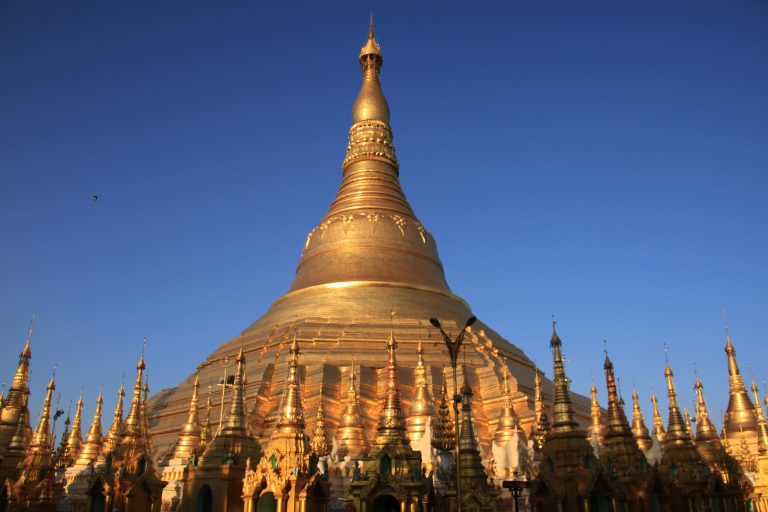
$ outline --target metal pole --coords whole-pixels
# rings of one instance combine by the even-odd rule
[[[454,408],[455,440],[456,470],[457,500],[457,511],[461,512],[461,484],[460,445],[460,434],[459,430],[460,426],[459,417],[459,396],[457,382],[457,358],[452,355],[451,362],[452,368],[454,392]]]
[[[221,433],[223,425],[224,404],[226,387],[227,387],[227,370],[230,364],[227,356],[220,363],[224,369],[224,375],[223,380],[221,384],[222,388],[219,425],[217,435]]]

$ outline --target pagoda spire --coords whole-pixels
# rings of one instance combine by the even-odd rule
[[[550,423],[544,407],[542,384],[538,368],[534,368],[534,383],[535,387],[534,404],[534,420],[531,432],[531,438],[533,442],[534,451],[541,452],[546,438],[548,436],[551,429]]]
[[[758,428],[758,454],[763,455],[768,454],[768,424],[764,415],[762,405],[761,406],[757,385],[753,379],[751,387],[755,403],[756,417]]]
[[[321,395],[316,415],[316,419],[311,444],[312,451],[319,457],[324,457],[330,455],[330,449],[327,432],[325,425],[324,410],[322,397]]]
[[[300,351],[296,335],[295,334],[289,351],[290,357],[289,356],[288,374],[285,384],[285,389],[283,395],[282,404],[276,426],[276,429],[290,431],[298,433],[303,433],[305,425],[304,409],[302,404],[299,379],[298,374],[298,358]]]
[[[703,391],[703,384],[697,374],[694,388],[697,396],[696,409],[696,434],[695,439],[697,443],[703,443],[709,441],[720,440],[716,429],[709,416],[708,410]]]
[[[131,437],[139,439],[144,437],[143,429],[144,425],[142,400],[143,386],[143,375],[146,368],[143,351],[136,367],[136,377],[134,386],[130,409],[124,425],[125,429],[124,434],[125,437]]]
[[[26,342],[20,354],[18,365],[12,382],[7,395],[4,400],[2,409],[0,409],[0,458],[2,455],[2,450],[7,446],[14,434],[19,420],[19,415],[23,408],[29,392],[28,384],[29,380],[29,368],[31,356],[31,341],[34,328],[35,318],[33,315],[28,331]]]
[[[436,415],[437,412],[434,407],[426,376],[426,369],[423,356],[424,351],[420,337],[417,349],[417,364],[414,370],[415,384],[415,391],[406,422],[408,432],[408,436],[411,441],[418,441],[424,434],[428,420]]]
[[[499,420],[494,436],[494,442],[498,445],[503,446],[517,433],[524,438],[524,433],[520,427],[519,420],[515,411],[512,396],[509,371],[507,366],[503,364],[503,395],[504,401],[502,409],[500,413]]]
[[[101,390],[96,401],[96,406],[92,422],[76,461],[76,465],[80,465],[84,466],[88,464],[93,460],[98,460],[100,457],[104,440],[102,434],[102,423],[101,425],[103,399]]]
[[[604,441],[605,429],[602,410],[598,401],[597,388],[593,379],[591,387],[591,421],[587,431],[587,438],[591,443],[594,439],[598,445],[602,445]]]
[[[634,389],[632,397],[633,401],[633,416],[632,431],[638,445],[643,452],[647,452],[651,447],[653,443],[648,429],[645,423],[642,411],[639,402],[638,394],[636,389]]]
[[[756,414],[756,410],[747,393],[736,359],[736,352],[726,328],[726,341],[725,352],[727,356],[729,376],[729,402],[725,414],[725,418],[723,430],[727,432],[729,437],[739,437],[746,432],[757,432]]]
[[[196,374],[193,386],[193,393],[190,401],[190,405],[187,419],[182,427],[178,437],[177,444],[172,458],[177,459],[187,459],[191,456],[196,454],[201,442],[201,432],[202,428],[199,420],[198,407],[198,392],[200,385],[199,380],[199,376]]]
[[[401,403],[397,373],[397,365],[396,356],[397,342],[393,331],[391,329],[387,344],[388,358],[386,392],[384,403],[379,418],[377,430],[376,444],[380,446],[386,445],[395,442],[404,441],[406,428]]]
[[[604,364],[604,368],[606,376],[606,383],[608,395],[608,402],[606,428],[606,435],[609,433],[616,435],[629,436],[632,431],[626,416],[623,402],[620,398],[617,391],[617,385],[612,362],[606,353]]]
[[[664,444],[677,441],[682,439],[686,440],[690,440],[685,424],[685,420],[681,414],[677,401],[677,397],[674,382],[674,375],[667,360],[664,373],[667,387],[668,404],[669,410],[667,431],[665,437]]]
[[[246,431],[247,427],[244,398],[244,384],[245,358],[242,346],[236,358],[237,366],[234,383],[233,396],[230,408],[223,425],[222,432],[227,431]]]
[[[15,429],[9,443],[7,450],[4,455],[4,461],[5,461],[14,455],[18,460],[23,456],[28,446],[30,439],[27,435],[27,430],[29,426],[27,422],[28,414],[28,395],[22,406],[17,424],[15,425]]]
[[[659,410],[657,397],[654,390],[652,390],[651,398],[653,414],[653,432],[655,436],[660,442],[664,441],[666,436],[666,432],[661,415]]]
[[[555,394],[552,415],[553,415],[551,432],[556,433],[573,432],[579,428],[578,423],[575,419],[575,415],[569,391],[568,381],[565,372],[565,368],[564,361],[561,350],[562,343],[556,331],[556,322],[553,322],[553,333],[550,341],[550,345],[553,351],[554,367],[554,378]]]
[[[439,451],[448,452],[455,449],[455,440],[454,423],[451,417],[451,410],[449,405],[450,399],[448,393],[446,381],[444,376],[441,388],[441,397],[435,429],[433,429],[433,433],[432,446]]]
[[[369,449],[369,445],[365,433],[361,416],[359,410],[358,398],[355,385],[356,379],[354,368],[350,366],[348,374],[348,383],[347,394],[338,430],[339,454],[341,456],[349,455],[354,458],[361,456]]]
[[[202,424],[200,436],[201,441],[200,444],[200,451],[203,452],[208,443],[211,441],[212,436],[212,432],[210,419],[210,415],[212,408],[212,392],[210,384],[208,387],[208,394],[206,402],[206,411],[205,422]]]
[[[403,193],[399,179],[399,166],[393,141],[389,109],[380,82],[383,54],[371,27],[359,57],[362,74],[362,83],[352,109],[352,119],[345,157],[342,163],[342,181],[335,198],[322,221],[308,234],[290,291],[331,284],[344,287],[353,282],[359,287],[396,286],[417,286],[442,294],[450,293],[433,238],[420,223]],[[383,313],[383,305],[375,314]]]
[[[298,361],[300,350],[297,336],[294,335],[289,351],[288,371],[278,418],[275,429],[272,433],[265,455],[268,459],[271,453],[277,453],[281,456],[281,460],[278,464],[285,471],[293,470],[298,467],[301,474],[307,465],[310,449],[309,441],[305,433],[305,416],[301,397],[300,382],[298,371]]]
[[[78,456],[83,444],[82,435],[82,416],[83,398],[82,391],[76,405],[76,410],[70,433],[69,434],[67,442],[67,455],[73,462]]]
[[[32,440],[19,466],[21,477],[25,480],[36,480],[40,471],[52,467],[53,461],[53,442],[50,425],[50,418],[53,392],[55,389],[55,382],[52,376],[46,388],[46,393],[38,424],[34,432]]]
[[[113,451],[118,444],[125,429],[125,424],[123,418],[123,401],[125,394],[124,384],[121,385],[118,391],[118,398],[113,415],[113,421],[103,441],[103,449],[105,454]]]

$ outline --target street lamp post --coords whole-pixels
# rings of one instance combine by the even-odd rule
[[[470,316],[459,334],[452,340],[442,327],[438,318],[430,318],[430,323],[439,330],[442,335],[450,356],[452,370],[454,391],[454,397],[453,401],[454,405],[455,448],[456,472],[457,512],[461,512],[461,485],[460,462],[460,455],[459,440],[460,442],[459,404],[461,401],[461,397],[458,391],[457,376],[457,362],[459,351],[467,329],[476,321],[476,316]]]
[[[515,512],[519,512],[519,498],[522,497],[523,490],[526,484],[526,483],[518,480],[518,473],[516,469],[513,474],[514,480],[505,480],[502,484],[503,487],[509,489],[511,494],[514,499],[515,508]]]

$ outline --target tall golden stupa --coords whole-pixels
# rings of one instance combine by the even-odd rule
[[[453,390],[448,354],[439,332],[430,325],[429,318],[437,316],[448,333],[456,336],[472,313],[470,306],[448,287],[434,238],[418,219],[402,191],[390,120],[390,110],[379,81],[384,57],[371,25],[368,38],[359,55],[363,81],[353,107],[349,140],[342,166],[342,183],[325,216],[307,236],[293,282],[288,292],[273,303],[269,310],[234,339],[225,342],[197,367],[197,377],[203,383],[219,382],[227,370],[231,376],[235,367],[225,368],[242,350],[247,361],[245,396],[249,428],[265,446],[275,427],[289,369],[289,348],[296,337],[302,352],[300,372],[308,432],[313,432],[317,416],[322,416],[332,444],[345,455],[360,456],[375,439],[380,399],[384,396],[387,379],[387,340],[392,332],[398,339],[398,374],[409,437],[414,444],[423,436],[427,421],[423,416],[434,413],[444,383]],[[472,390],[472,407],[480,448],[486,459],[491,457],[492,440],[501,419],[516,415],[523,432],[530,432],[534,419],[534,364],[524,353],[480,320],[468,329],[458,377],[459,387],[466,381]],[[188,413],[197,378],[193,373],[177,387],[159,392],[150,402],[148,415],[159,458],[170,457]],[[226,385],[213,386],[211,421],[213,431],[218,428],[220,411],[225,411],[231,398]],[[584,396],[573,397],[578,421],[588,422],[589,402]],[[551,402],[553,389],[551,381],[543,381],[544,401]]]

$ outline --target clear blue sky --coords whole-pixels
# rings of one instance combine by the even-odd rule
[[[390,104],[404,190],[422,222],[435,235],[452,290],[469,301],[475,313],[550,372],[550,314],[557,315],[575,391],[587,393],[594,372],[604,404],[603,339],[607,339],[627,401],[636,382],[648,415],[650,384],[663,385],[663,343],[667,341],[682,401],[691,403],[694,363],[698,364],[713,416],[725,408],[728,391],[721,309],[729,309],[732,336],[745,377],[768,378],[765,350],[768,310],[768,153],[768,6],[763,2],[592,2],[440,3],[314,2],[300,4],[253,2],[5,2],[0,7],[0,352],[2,381],[10,382],[32,313],[38,317],[32,357],[32,415],[36,416],[54,362],[64,405],[84,387],[89,423],[95,395],[103,383],[107,419],[123,373],[131,383],[143,336],[148,336],[147,361],[153,391],[179,383],[211,350],[255,320],[289,287],[306,233],[321,219],[339,184],[351,108],[360,81],[357,54],[366,37],[369,10],[375,10],[377,35],[384,52],[383,86]]]

